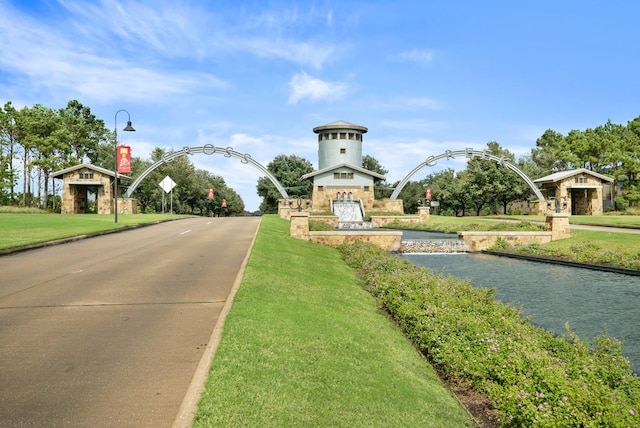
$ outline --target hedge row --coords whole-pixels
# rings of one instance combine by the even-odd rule
[[[604,336],[586,344],[567,328],[568,337],[559,337],[528,322],[518,309],[494,300],[494,289],[474,288],[466,281],[433,273],[365,242],[339,247],[347,263],[359,272],[369,290],[409,337],[429,359],[449,376],[466,379],[479,391],[490,397],[498,410],[504,426],[625,426],[640,426],[640,379],[631,370],[629,361],[621,355],[622,345],[618,340]]]

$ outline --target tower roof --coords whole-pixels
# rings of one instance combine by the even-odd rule
[[[332,130],[351,130],[360,131],[361,133],[365,133],[369,130],[366,127],[347,122],[342,120],[337,120],[339,121],[332,122],[328,124],[320,126],[313,128],[313,133],[319,133],[323,131]]]
[[[374,178],[374,180],[382,181],[387,180],[385,176],[381,174],[368,170],[367,169],[346,163],[340,163],[342,164],[335,165],[319,170],[308,173],[300,177],[300,181],[302,181],[333,170],[343,168],[349,168],[353,170],[370,176]]]

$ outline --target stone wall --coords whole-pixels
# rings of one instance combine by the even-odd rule
[[[129,198],[118,198],[118,210],[119,214],[138,214],[138,203],[137,199]]]
[[[357,242],[367,242],[372,243],[381,248],[387,251],[398,251],[401,246],[402,231],[364,231],[350,230],[348,231],[325,231],[309,232],[309,241],[326,246],[335,247],[341,244],[347,244]]]
[[[552,233],[552,240],[562,239],[570,237],[569,213],[551,213],[546,215],[545,226],[545,231]]]
[[[300,207],[301,212],[308,212],[310,207],[311,201],[309,200],[293,198],[286,199],[278,199],[278,215],[284,219],[289,220],[291,216],[291,213],[297,212]],[[297,203],[301,203],[299,208]]]
[[[313,189],[311,197],[311,205],[314,210],[331,210],[330,200],[341,199],[343,195],[347,195],[347,199],[356,200],[361,200],[365,209],[372,209],[374,202],[374,190],[373,186],[357,186],[352,187],[344,186],[319,186],[315,185]],[[337,198],[339,194],[341,198]]]
[[[500,238],[513,246],[517,245],[544,244],[552,241],[552,231],[538,232],[501,232],[479,231],[463,231],[458,233],[458,236],[465,241],[468,246],[470,251],[480,251],[493,246]]]
[[[361,231],[356,230],[320,231],[309,232],[309,213],[301,212],[291,213],[290,224],[290,236],[300,239],[331,247],[335,247],[341,244],[346,244],[356,242],[370,242],[388,251],[398,251],[401,245],[402,231]]]
[[[374,201],[373,206],[373,210],[388,211],[392,212],[394,211],[400,213],[404,213],[403,204],[403,199],[397,199],[393,200],[391,199],[383,199]]]
[[[290,236],[299,239],[305,240],[309,240],[309,213],[303,212],[292,212],[290,218]]]
[[[377,228],[385,226],[397,220],[403,223],[414,224],[418,223],[421,221],[419,216],[371,216],[371,221],[374,228]]]

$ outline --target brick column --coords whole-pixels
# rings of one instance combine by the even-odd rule
[[[419,207],[419,221],[421,222],[425,222],[429,220],[430,218],[430,207]]]
[[[309,240],[309,212],[290,212],[290,236],[299,239],[305,240]]]
[[[562,239],[570,237],[569,213],[546,213],[545,227],[545,231],[552,231],[552,240]]]

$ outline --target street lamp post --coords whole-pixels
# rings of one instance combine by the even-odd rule
[[[130,115],[128,111],[123,109],[119,109],[115,114],[114,121],[114,138],[115,142],[114,163],[114,204],[115,224],[119,223],[118,222],[118,210],[117,206],[118,192],[117,193],[118,185],[118,152],[117,129],[117,119],[118,113],[123,112],[127,113],[128,117],[127,126],[122,131],[136,131],[133,127],[130,119]]]

